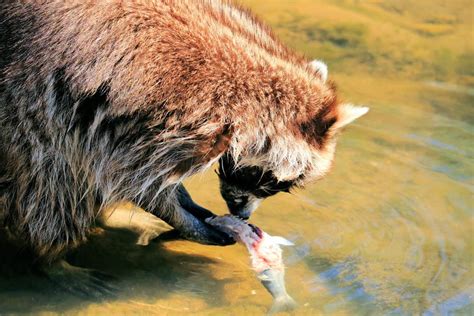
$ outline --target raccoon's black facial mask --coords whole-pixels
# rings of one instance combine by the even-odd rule
[[[264,171],[261,167],[254,166],[236,167],[235,163],[231,157],[226,155],[219,160],[219,170],[217,173],[220,179],[220,186],[221,194],[228,206],[230,213],[245,219],[249,218],[251,214],[258,206],[263,199],[281,192],[288,192],[295,185],[295,181],[278,181],[271,171]]]

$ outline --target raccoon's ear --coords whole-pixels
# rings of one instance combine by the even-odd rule
[[[369,108],[367,107],[355,106],[351,104],[342,104],[338,106],[338,112],[337,119],[333,126],[334,129],[339,129],[351,123],[355,120],[366,114],[369,110]]]
[[[310,62],[309,65],[311,69],[319,74],[323,82],[326,82],[328,77],[328,68],[326,64],[323,61],[319,60],[314,60]]]

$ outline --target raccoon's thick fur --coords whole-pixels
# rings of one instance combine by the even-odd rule
[[[189,206],[181,181],[192,174],[205,170],[224,154],[230,155],[237,166],[255,165],[270,171],[278,181],[297,180],[301,182],[327,173],[334,150],[334,136],[344,120],[344,107],[338,102],[333,84],[325,82],[325,67],[316,67],[281,44],[264,25],[246,11],[220,0],[101,0],[97,1],[47,0],[41,1],[1,0],[0,8],[0,214],[10,231],[24,238],[42,257],[53,258],[67,248],[84,240],[97,215],[105,206],[124,200],[132,201],[166,221],[182,232],[184,237],[204,243],[226,243],[199,218],[210,214]]]

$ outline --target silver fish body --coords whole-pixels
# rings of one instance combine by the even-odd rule
[[[293,298],[288,294],[285,287],[284,274],[284,270],[268,269],[258,274],[258,277],[263,285],[274,298],[273,304],[268,314],[271,314],[284,311],[288,311],[294,309],[297,305]]]
[[[296,307],[296,303],[289,295],[286,291],[284,277],[285,271],[282,259],[282,253],[280,245],[293,245],[290,241],[278,236],[270,236],[259,228],[236,217],[228,215],[213,218],[207,220],[208,223],[233,236],[239,242],[246,246],[251,256],[252,266],[261,282],[274,299],[273,304],[268,314],[272,314],[278,312],[291,310]]]

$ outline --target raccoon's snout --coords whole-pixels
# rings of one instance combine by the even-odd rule
[[[231,214],[232,214],[244,220],[248,220],[249,219],[252,212],[251,212],[247,210],[237,210],[229,209]]]
[[[251,213],[247,207],[248,203],[248,199],[245,197],[242,197],[238,198],[233,198],[226,200],[226,203],[230,212],[230,213],[243,219],[247,219],[249,218]]]
[[[262,199],[249,192],[238,187],[234,185],[230,184],[224,181],[221,176],[220,187],[221,194],[224,199],[231,214],[239,217],[243,219],[248,219],[260,203]]]
[[[241,198],[226,200],[227,205],[230,212],[230,213],[243,219],[246,220],[250,217],[254,210],[257,208],[261,201],[261,199],[254,199],[256,198],[251,199],[244,197],[245,198]]]

